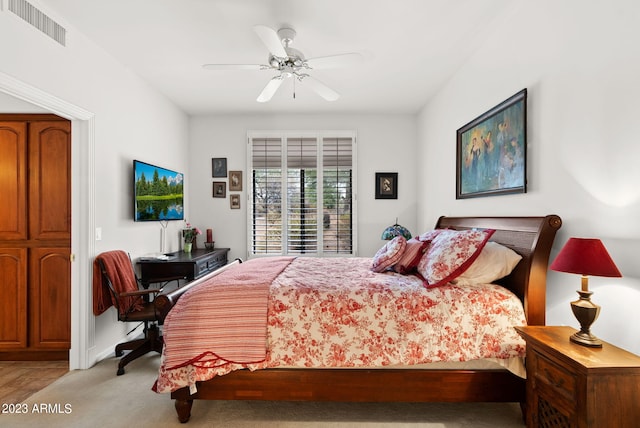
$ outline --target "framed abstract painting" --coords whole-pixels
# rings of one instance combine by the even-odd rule
[[[524,89],[457,130],[456,171],[456,199],[519,193],[526,193],[526,163],[527,141],[526,137],[527,99],[527,90]]]

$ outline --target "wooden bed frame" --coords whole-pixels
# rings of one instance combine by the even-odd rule
[[[220,400],[338,401],[351,402],[519,402],[523,405],[525,398],[525,383],[523,379],[506,370],[392,369],[267,369],[258,371],[240,370],[202,382],[197,382],[197,393],[191,395],[186,387],[171,393],[180,422],[188,422],[194,399]],[[440,217],[435,228],[471,229],[475,228],[496,229],[491,240],[509,247],[524,256],[515,270],[507,277],[500,281],[501,285],[511,290],[522,300],[529,325],[545,325],[545,313],[546,276],[550,252],[557,231],[562,225],[561,218],[553,214],[543,217]],[[195,284],[191,283],[171,293],[156,297],[156,306],[165,316],[181,295]]]

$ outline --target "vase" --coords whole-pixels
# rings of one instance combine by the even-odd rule
[[[184,243],[183,251],[186,253],[190,253],[192,249],[192,243]]]

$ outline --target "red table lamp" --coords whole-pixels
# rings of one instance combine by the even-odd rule
[[[550,269],[555,271],[578,274],[582,275],[581,290],[576,291],[580,296],[577,301],[571,302],[572,311],[580,324],[581,329],[570,337],[571,341],[581,345],[593,347],[602,347],[602,342],[590,332],[590,327],[599,315],[600,307],[591,302],[590,297],[592,292],[588,290],[588,276],[617,277],[622,276],[600,239],[580,238],[570,238],[552,263]]]

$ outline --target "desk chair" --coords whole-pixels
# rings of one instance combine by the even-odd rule
[[[122,356],[126,350],[131,352],[121,358],[118,365],[117,376],[125,373],[124,367],[130,362],[147,353],[153,351],[162,353],[163,341],[158,325],[162,323],[150,297],[158,293],[162,292],[162,288],[140,289],[138,279],[128,254],[123,251],[116,250],[103,253],[97,256],[96,260],[100,268],[103,284],[107,286],[111,295],[113,304],[117,310],[119,322],[139,322],[144,325],[144,338],[121,343],[114,348],[116,357]],[[163,278],[163,287],[166,283],[176,280],[184,279],[183,277]],[[140,324],[131,330],[128,334],[136,330]]]

